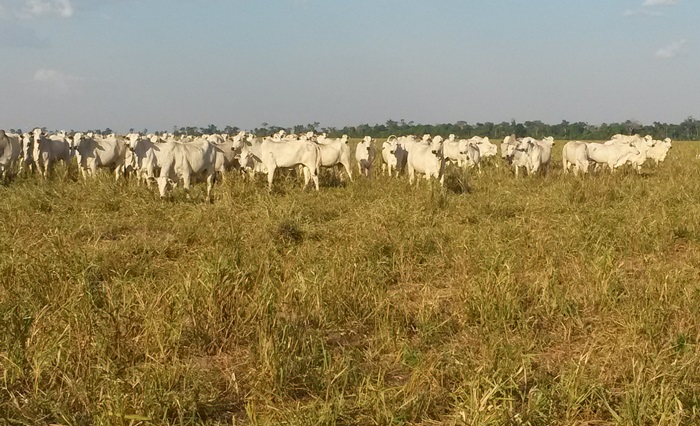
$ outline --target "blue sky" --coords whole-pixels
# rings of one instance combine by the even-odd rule
[[[90,129],[95,128],[169,130],[174,126],[235,125],[249,130],[264,122],[284,126],[320,122],[322,126],[343,126],[403,119],[422,123],[542,120],[551,124],[565,120],[595,123],[627,120],[679,122],[691,115],[700,118],[700,1],[683,0],[299,0],[0,0],[0,91],[6,99],[0,105],[0,128]]]

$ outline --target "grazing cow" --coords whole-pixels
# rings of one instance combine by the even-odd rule
[[[216,174],[216,152],[212,144],[204,138],[198,138],[191,142],[185,143],[173,141],[165,143],[161,148],[161,170],[158,178],[148,178],[157,183],[161,198],[165,197],[181,178],[188,199],[190,196],[189,191],[193,178],[200,176],[205,178],[207,183],[207,200],[212,201],[212,190]]]
[[[7,134],[4,130],[0,130],[0,178],[5,181],[10,178],[11,170],[20,158],[22,150],[22,143],[19,135],[11,134]]]
[[[573,166],[573,172],[575,176],[578,176],[579,172],[586,174],[589,166],[588,147],[586,143],[577,141],[569,141],[564,145],[562,153],[562,159],[564,172],[568,174],[570,166]]]
[[[304,174],[304,188],[308,185],[309,181],[313,180],[316,190],[319,191],[318,174],[321,163],[321,155],[319,145],[307,139],[305,134],[300,139],[291,141],[284,140],[280,141],[268,138],[259,143],[256,138],[249,138],[250,146],[246,145],[241,151],[240,158],[240,163],[250,171],[267,173],[268,181],[268,190],[272,190],[275,170],[279,168],[291,168],[302,165]]]
[[[647,155],[650,158],[654,161],[656,165],[664,161],[669,151],[672,148],[671,139],[667,138],[662,141],[657,141],[653,147],[648,150]]]
[[[73,138],[74,143],[73,147],[81,175],[85,178],[88,176],[94,176],[98,168],[114,168],[116,181],[123,175],[125,164],[125,157],[127,146],[126,141],[120,137],[117,137],[113,135],[103,138],[97,136],[89,137],[80,133],[76,133]]]
[[[639,150],[633,145],[627,143],[611,144],[607,145],[598,143],[587,143],[589,161],[593,161],[597,164],[606,165],[610,168],[611,172],[625,164],[631,156],[639,155]]]
[[[67,138],[55,135],[51,137],[48,136],[37,127],[32,133],[33,152],[32,155],[36,168],[40,173],[43,178],[48,178],[51,168],[56,161],[61,161],[66,165],[67,171],[70,165],[70,161],[72,157],[71,150],[71,144]]]
[[[339,139],[328,139],[325,134],[318,136],[317,143],[320,150],[321,160],[321,167],[334,167],[341,164],[345,170],[351,182],[352,178],[350,162],[350,148],[348,144],[348,136],[344,135]]]
[[[408,155],[407,162],[410,185],[414,183],[416,172],[424,174],[426,181],[433,177],[439,180],[441,186],[444,182],[444,160],[442,150],[442,142],[441,138],[437,137],[431,141],[423,139],[423,141],[410,143],[406,145]]]
[[[376,152],[375,148],[372,145],[372,138],[369,136],[365,136],[361,142],[356,147],[355,156],[358,166],[359,174],[366,177],[371,177],[372,166]]]

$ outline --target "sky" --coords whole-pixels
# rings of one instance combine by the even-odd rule
[[[700,0],[173,0],[0,0],[0,97],[0,128],[99,129],[171,130],[175,126],[236,126],[249,130],[266,123],[282,126],[320,122],[322,127],[383,123],[390,119],[429,124],[465,121],[469,123],[538,120],[548,123],[584,121],[593,124],[633,120],[649,124],[655,121],[677,123],[689,116],[700,117]]]

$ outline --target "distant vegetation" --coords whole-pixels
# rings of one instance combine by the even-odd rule
[[[700,140],[700,121],[691,116],[679,124],[655,122],[650,125],[633,120],[617,123],[606,123],[595,125],[584,122],[571,122],[564,120],[558,124],[546,124],[539,120],[520,122],[515,121],[496,123],[488,122],[472,124],[465,121],[441,124],[421,124],[403,119],[399,121],[389,120],[383,124],[361,124],[356,126],[334,127],[323,127],[319,122],[285,127],[264,123],[251,131],[259,136],[270,135],[280,130],[284,130],[289,133],[300,133],[309,131],[324,132],[335,138],[345,134],[352,138],[360,138],[367,135],[378,137],[399,136],[413,134],[439,134],[443,135],[454,134],[460,137],[480,136],[495,139],[501,139],[508,135],[514,134],[519,137],[529,136],[537,138],[551,136],[559,140],[605,140],[616,134],[632,134],[651,135],[656,139],[670,138],[674,140],[682,140],[691,141]],[[169,131],[177,135],[189,135],[196,136],[204,134],[221,133],[236,134],[242,129],[236,126],[227,125],[223,129],[211,124],[205,127],[187,126],[180,127],[174,126]],[[113,133],[112,129],[90,129],[95,132],[106,134]],[[149,129],[142,129],[141,133],[147,133]],[[132,132],[140,129],[128,129]]]
[[[484,136],[495,139],[501,139],[512,133],[519,137],[530,136],[537,138],[548,136],[561,140],[605,140],[616,134],[634,134],[651,135],[657,139],[670,138],[674,140],[700,140],[700,120],[690,117],[678,124],[655,122],[649,126],[630,119],[620,123],[606,123],[594,125],[583,122],[570,122],[565,120],[558,124],[546,124],[541,121],[509,122],[494,123],[490,122],[471,124],[465,121],[441,124],[423,124],[402,120],[398,121],[390,120],[383,124],[364,124],[339,128],[333,127],[322,127],[318,122],[288,127],[283,127],[262,123],[260,127],[252,130],[258,135],[269,135],[281,130],[289,132],[300,133],[308,131],[325,132],[334,137],[338,137],[345,133],[352,138],[358,138],[368,135],[379,137],[387,137],[393,134],[398,136],[412,134],[454,134],[459,137]],[[196,135],[206,133],[237,133],[240,129],[234,126],[227,126],[223,129],[219,129],[214,124],[206,127],[176,127],[172,129],[173,133]]]

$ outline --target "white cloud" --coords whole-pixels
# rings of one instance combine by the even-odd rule
[[[667,59],[676,57],[681,51],[687,40],[683,39],[684,40],[679,40],[672,43],[659,49],[654,53],[657,58]]]
[[[36,70],[33,80],[43,88],[49,90],[55,94],[64,95],[71,93],[72,86],[75,82],[82,81],[83,79],[54,69],[46,68]]]
[[[670,6],[675,5],[677,4],[677,0],[645,0],[643,4],[644,7],[663,6]]]
[[[72,17],[74,13],[74,9],[71,0],[25,0],[20,3],[22,4],[14,6],[14,13],[17,17],[26,19],[35,17],[46,16],[56,16],[66,18]],[[14,3],[18,3],[16,0]]]
[[[626,17],[637,16],[641,15],[644,16],[662,16],[663,14],[657,10],[651,10],[658,6],[674,6],[678,4],[678,0],[645,0],[639,9],[626,9],[623,15]]]
[[[628,9],[624,11],[624,16],[627,17],[635,16],[639,15],[648,16],[662,16],[662,13],[656,11],[645,9],[638,9],[636,10]]]

